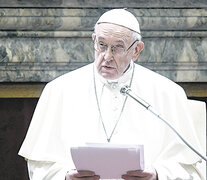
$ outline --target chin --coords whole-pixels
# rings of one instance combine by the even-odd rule
[[[102,77],[108,80],[113,80],[118,79],[118,77],[113,75],[105,74],[103,72]]]
[[[119,78],[120,77],[118,73],[116,73],[118,72],[114,70],[112,71],[107,71],[103,70],[101,71],[100,69],[99,73],[102,77],[108,80],[114,80]]]

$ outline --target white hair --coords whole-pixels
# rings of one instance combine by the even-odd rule
[[[136,40],[137,38],[140,42],[142,38],[141,34],[138,33],[134,31],[132,31],[132,37]]]

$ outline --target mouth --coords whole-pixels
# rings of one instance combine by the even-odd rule
[[[101,67],[105,70],[114,70],[115,68],[111,66],[103,66]]]
[[[115,75],[116,77],[117,72],[116,68],[112,66],[106,65],[105,65],[101,66],[101,67],[100,71],[99,71],[102,76],[107,79],[114,79]]]

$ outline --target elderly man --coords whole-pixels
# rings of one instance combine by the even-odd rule
[[[123,9],[115,9],[104,13],[96,23],[92,39],[94,43],[95,57],[95,62],[60,77],[47,84],[42,94],[35,111],[31,124],[24,142],[20,150],[19,154],[27,158],[30,179],[37,180],[63,179],[79,180],[77,179],[95,180],[100,178],[98,174],[87,169],[84,171],[74,171],[74,165],[70,153],[70,147],[86,142],[90,142],[128,144],[144,144],[145,160],[146,168],[142,171],[133,171],[123,172],[122,178],[128,180],[142,179],[147,180],[158,179],[162,180],[171,179],[203,179],[196,166],[200,159],[189,148],[184,145],[168,127],[127,96],[123,96],[120,92],[121,87],[127,85],[148,102],[170,123],[189,141],[197,148],[197,143],[189,115],[187,105],[187,99],[183,89],[168,79],[160,75],[134,63],[145,46],[141,39],[139,24],[134,16],[129,12]]]

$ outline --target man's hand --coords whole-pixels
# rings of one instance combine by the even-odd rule
[[[100,176],[96,175],[94,172],[90,171],[69,171],[67,174],[65,179],[68,180],[99,180],[100,178]]]
[[[158,180],[158,176],[156,171],[155,169],[151,167],[152,168],[147,168],[143,171],[139,170],[133,171],[128,171],[127,174],[122,175],[122,178],[126,180]]]

